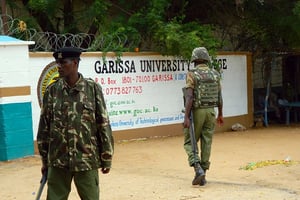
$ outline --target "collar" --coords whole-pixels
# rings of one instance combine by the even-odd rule
[[[83,82],[84,78],[83,76],[80,72],[79,74],[79,78],[75,84],[74,87],[70,88],[70,87],[63,78],[62,81],[62,88],[67,90],[72,89],[78,91],[83,91],[84,89],[84,80]]]

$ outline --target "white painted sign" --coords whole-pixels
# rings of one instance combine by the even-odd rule
[[[113,130],[121,130],[171,124],[178,123],[182,123],[183,119],[183,114],[181,111],[183,107],[182,88],[185,83],[185,75],[191,63],[183,60],[164,57],[156,56],[123,57],[119,63],[115,60],[107,58],[105,63],[101,58],[94,60],[88,65],[89,70],[85,67],[84,58],[80,69],[86,77],[90,77],[96,81],[102,86]]]
[[[182,89],[185,85],[186,72],[190,68],[194,68],[193,64],[183,60],[170,57],[166,57],[158,55],[124,56],[119,64],[115,58],[108,57],[104,64],[102,57],[82,55],[79,70],[85,77],[91,78],[99,83],[102,87],[110,117],[111,124],[113,130],[124,130],[162,125],[175,124],[183,122],[183,100]],[[246,55],[227,55],[216,57],[222,66],[222,81],[224,108],[224,117],[237,116],[247,114],[247,66]],[[34,128],[36,131],[40,111],[38,101],[34,101],[33,111],[34,115]],[[39,70],[35,70],[33,77],[36,77],[35,84],[37,84],[43,70],[47,66],[54,60],[49,58],[48,61],[41,66]],[[33,65],[41,64],[43,59],[34,57],[30,59]],[[34,98],[37,98],[37,92],[33,92]]]

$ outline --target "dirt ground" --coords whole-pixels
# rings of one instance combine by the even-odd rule
[[[210,199],[221,200],[241,199],[246,200],[300,200],[300,124],[289,126],[271,126],[267,128],[261,127],[239,132],[228,132],[215,134],[212,148],[211,167],[207,174],[208,185],[202,186],[192,186],[191,182],[194,176],[193,169],[188,166],[186,155],[183,148],[183,136],[128,141],[117,141],[115,147],[115,155],[113,161],[113,167],[110,174],[106,175],[100,174],[100,182],[101,200],[184,200],[197,199],[206,200]],[[39,186],[40,174],[40,160],[38,156],[24,158],[0,163],[0,200],[34,200]],[[255,167],[259,161],[263,161],[264,165],[252,170],[242,169],[250,163]],[[74,200],[80,199],[73,184],[69,199]],[[289,166],[279,163],[288,157],[291,161]],[[266,166],[267,160],[274,160],[275,165]],[[45,200],[46,187],[41,198]]]

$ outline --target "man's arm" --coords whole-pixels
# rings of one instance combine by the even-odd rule
[[[112,133],[111,125],[110,125],[108,113],[105,102],[104,97],[101,86],[99,84],[95,84],[96,106],[96,119],[98,129],[97,136],[100,149],[100,156],[102,172],[104,173],[108,173],[112,163],[112,159],[114,151],[114,139]]]
[[[48,106],[50,98],[49,92],[47,89],[44,94],[43,100],[43,104],[41,110],[37,135],[37,142],[39,153],[41,157],[42,161],[42,168],[41,170],[43,175],[47,170],[47,162],[49,143],[49,139],[50,123],[49,125],[50,119],[50,115]]]
[[[190,119],[191,111],[193,103],[193,89],[191,88],[186,88],[185,103],[185,111],[184,122],[184,126],[185,128],[189,128],[190,126]]]
[[[220,127],[221,126],[224,124],[223,117],[223,101],[222,94],[221,85],[219,81],[219,87],[218,102],[218,110],[217,123]]]
[[[185,103],[185,111],[184,124],[183,124],[185,128],[189,128],[190,126],[190,120],[191,112],[193,104],[194,94],[193,95],[195,85],[193,72],[189,71],[187,74],[186,78],[186,82]]]

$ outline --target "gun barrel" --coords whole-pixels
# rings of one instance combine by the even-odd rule
[[[40,184],[39,191],[38,189],[37,195],[35,200],[40,200],[43,190],[44,187],[47,181],[47,177],[46,173],[44,173],[41,179]]]
[[[193,113],[191,112],[190,126],[189,130],[190,136],[192,147],[192,148],[194,155],[197,155],[198,153],[198,149],[196,140],[194,130],[194,126]]]
[[[193,118],[193,114],[191,111],[190,121],[190,125],[189,130],[190,136],[192,147],[192,148],[194,155],[198,154],[198,149],[196,140],[194,130],[194,123]],[[184,105],[185,107],[186,100],[185,96],[186,98],[187,88],[185,87],[182,88],[183,96]],[[182,112],[185,113],[185,109],[186,108],[182,109]]]

